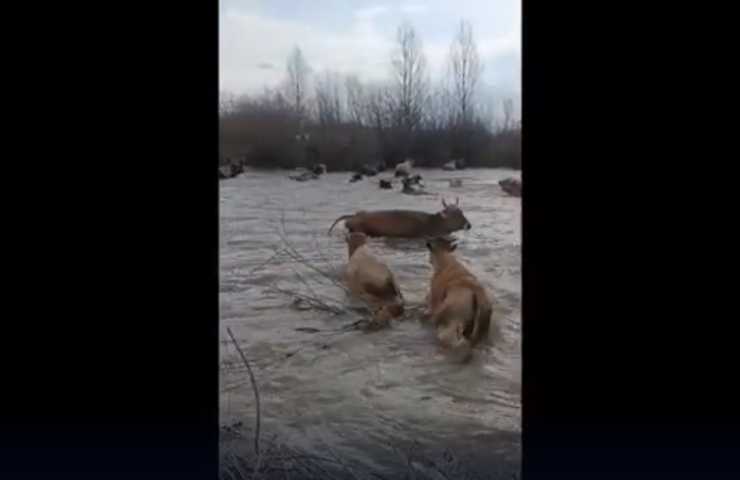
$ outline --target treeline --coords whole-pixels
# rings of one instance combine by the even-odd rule
[[[521,168],[521,124],[513,120],[513,101],[503,99],[504,115],[500,121],[494,122],[490,104],[481,101],[477,92],[482,68],[470,23],[463,21],[450,47],[445,78],[433,85],[430,80],[421,42],[412,26],[404,22],[398,29],[396,48],[390,59],[392,77],[384,84],[364,84],[355,76],[324,72],[314,76],[300,49],[296,46],[288,59],[284,84],[275,90],[267,89],[260,95],[237,98],[222,93],[220,109],[220,151],[222,163],[240,163],[262,168],[292,168],[324,163],[331,170],[357,170],[361,165],[382,162],[391,166],[411,157],[417,166],[439,166],[453,159],[464,159],[468,166]]]

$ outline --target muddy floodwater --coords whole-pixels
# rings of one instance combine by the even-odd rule
[[[223,427],[236,435],[222,435],[222,452],[252,449],[256,403],[247,372],[225,329],[229,326],[252,366],[261,397],[261,437],[320,454],[332,453],[380,472],[389,472],[405,462],[403,452],[411,448],[440,452],[446,449],[487,471],[485,478],[516,478],[521,458],[521,252],[520,229],[521,199],[506,195],[496,183],[505,176],[519,176],[519,171],[488,169],[454,171],[416,169],[422,176],[428,196],[412,196],[401,193],[398,181],[392,190],[379,190],[378,179],[391,177],[388,173],[349,184],[350,173],[328,173],[315,180],[299,183],[288,178],[289,172],[248,171],[238,177],[220,182],[220,420]],[[473,229],[455,234],[459,241],[457,254],[488,288],[494,302],[492,344],[478,348],[471,364],[453,365],[435,341],[433,331],[419,320],[420,308],[429,285],[431,266],[423,241],[371,239],[370,247],[393,270],[409,307],[405,318],[380,331],[366,332],[350,327],[363,316],[336,283],[347,256],[343,222],[327,235],[328,228],[338,216],[364,209],[414,209],[432,213],[440,210],[442,196],[450,201],[458,200]],[[461,178],[462,187],[451,187],[449,179]],[[320,303],[296,302],[295,297],[314,299]]]

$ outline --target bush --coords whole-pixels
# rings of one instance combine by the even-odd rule
[[[254,167],[267,169],[309,167],[317,163],[326,164],[329,171],[351,171],[359,169],[363,164],[374,164],[382,160],[391,167],[410,157],[418,167],[439,167],[453,159],[463,158],[470,167],[498,167],[521,168],[521,130],[519,126],[496,131],[490,126],[478,121],[463,128],[452,126],[424,125],[410,132],[393,125],[363,125],[359,123],[335,122],[321,124],[309,120],[302,130],[297,116],[285,105],[280,96],[266,95],[262,98],[244,100],[228,113],[222,113],[220,120],[220,165],[235,160]],[[307,137],[297,138],[300,132],[307,133]]]

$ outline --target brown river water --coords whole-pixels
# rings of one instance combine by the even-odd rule
[[[451,172],[434,169],[418,169],[430,195],[404,195],[397,181],[392,191],[378,189],[378,178],[389,178],[388,173],[349,184],[350,173],[328,173],[315,180],[300,183],[289,179],[287,172],[248,171],[237,178],[220,181],[220,413],[222,427],[242,423],[241,435],[222,435],[222,452],[253,448],[255,401],[247,371],[228,336],[229,326],[250,362],[261,394],[261,435],[317,453],[331,452],[380,472],[389,472],[405,461],[399,452],[414,443],[432,453],[447,449],[485,472],[484,478],[517,478],[521,460],[521,252],[520,231],[521,199],[508,196],[497,185],[498,180],[521,172],[501,169],[473,169]],[[360,210],[387,209],[413,209],[432,213],[441,209],[441,198],[458,201],[473,229],[454,233],[459,240],[457,255],[488,288],[494,302],[492,343],[477,349],[473,360],[465,365],[452,364],[435,341],[432,329],[419,321],[420,308],[429,285],[431,266],[423,241],[372,239],[369,246],[394,272],[409,308],[405,319],[375,333],[345,328],[363,316],[349,307],[356,304],[334,283],[347,259],[343,222],[327,235],[328,228],[337,217]],[[341,313],[293,305],[295,294],[318,298]],[[462,178],[462,187],[449,187],[451,178]],[[292,257],[278,252],[288,246],[296,250]]]

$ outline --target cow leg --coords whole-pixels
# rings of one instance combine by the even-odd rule
[[[440,327],[447,323],[449,314],[449,309],[447,304],[441,304],[431,311],[430,316],[430,320],[432,324],[436,327]]]

